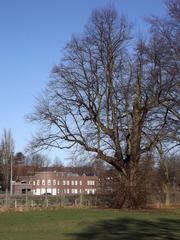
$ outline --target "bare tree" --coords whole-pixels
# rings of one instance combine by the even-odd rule
[[[161,135],[161,143],[163,139],[166,144],[166,149],[168,145],[169,145],[169,149],[174,147],[179,146],[180,140],[180,130],[179,125],[180,117],[180,113],[179,109],[180,105],[180,96],[179,98],[180,84],[179,80],[180,78],[179,70],[180,52],[180,41],[179,43],[180,35],[180,5],[179,0],[168,0],[167,3],[168,11],[168,15],[164,18],[152,17],[149,21],[151,25],[151,49],[156,48],[154,56],[156,59],[156,63],[155,67],[156,69],[156,73],[159,75],[157,83],[158,85],[159,83],[163,84],[164,91],[161,91],[161,87],[159,90],[160,96],[164,95],[162,100],[160,101],[160,105],[164,110],[166,112],[165,117],[165,122],[164,131]],[[169,144],[169,139],[172,142]],[[159,87],[157,84],[157,89]]]
[[[18,152],[14,154],[13,161],[13,178],[15,181],[19,181],[20,180],[20,176],[25,176],[27,173],[27,168],[25,164],[26,162],[26,157],[23,152]]]
[[[156,147],[158,154],[158,158],[157,156],[158,162],[158,169],[157,167],[159,180],[158,182],[159,188],[162,192],[164,195],[165,205],[170,205],[172,198],[172,194],[176,189],[179,183],[180,179],[180,173],[179,175],[180,169],[180,158],[178,154],[174,153],[169,153],[168,149],[165,148],[161,142],[156,146]]]
[[[9,188],[10,178],[10,176],[12,181],[12,171],[13,163],[12,165],[14,150],[14,142],[12,137],[11,130],[4,129],[4,132],[1,140],[0,151],[1,169],[2,174],[3,178],[3,189],[7,191]]]
[[[43,167],[46,167],[47,168],[49,164],[49,159],[45,156],[39,153],[32,153],[34,154],[29,154],[26,158],[27,171],[29,169],[30,171],[30,168],[33,173],[34,173]]]
[[[154,92],[150,89],[155,88],[158,93],[157,96],[157,104],[158,102],[157,111],[154,121],[156,131],[157,123],[162,122],[161,127],[157,135],[152,126],[151,125],[149,137],[152,141],[151,147],[155,147],[159,155],[159,171],[161,174],[160,184],[165,194],[165,202],[168,206],[170,202],[170,193],[172,189],[172,179],[173,173],[172,169],[173,163],[173,159],[172,154],[179,151],[180,139],[180,123],[179,125],[180,117],[180,99],[179,95],[180,87],[179,63],[180,57],[180,45],[179,41],[180,35],[180,4],[178,0],[168,0],[166,2],[168,10],[168,15],[162,18],[156,17],[152,17],[148,20],[150,24],[151,38],[146,52],[148,53],[148,59],[154,59],[152,67],[152,72],[154,75],[154,80],[149,87],[149,91]]]
[[[57,167],[57,169],[62,168],[63,168],[63,166],[62,162],[60,158],[56,156],[53,161],[52,166],[52,167],[56,169]]]
[[[169,140],[170,135],[177,140],[177,134],[168,123],[172,113],[177,113],[176,105],[177,83],[178,72],[177,68],[162,65],[162,61],[167,61],[167,54],[162,52],[160,46],[161,40],[152,33],[152,37],[147,44],[142,39],[137,42],[134,52],[128,51],[131,38],[130,35],[130,26],[124,17],[120,18],[114,9],[103,9],[94,11],[82,35],[73,37],[66,47],[64,57],[61,63],[53,68],[52,74],[52,78],[48,84],[43,96],[41,96],[33,114],[29,117],[31,121],[37,122],[41,124],[41,130],[34,138],[31,144],[32,148],[44,148],[55,147],[61,149],[66,148],[79,147],[96,155],[97,160],[102,160],[115,167],[124,183],[124,201],[121,205],[128,201],[128,206],[134,207],[138,205],[139,183],[139,164],[141,156],[155,146],[158,141],[163,137]]]

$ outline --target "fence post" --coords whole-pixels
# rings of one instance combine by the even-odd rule
[[[8,205],[8,189],[6,187],[5,198],[5,206],[7,209]]]
[[[80,207],[84,206],[83,205],[83,190],[80,194]]]
[[[17,200],[15,198],[14,207],[17,208]]]
[[[61,193],[61,207],[65,206],[64,205],[64,193],[62,188]]]
[[[49,204],[48,201],[48,197],[46,196],[45,202],[47,209]],[[46,193],[46,195],[47,195],[47,194]]]

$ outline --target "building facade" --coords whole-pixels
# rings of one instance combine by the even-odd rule
[[[28,194],[39,195],[62,195],[91,194],[95,194],[97,190],[99,181],[97,176],[86,176],[85,174],[81,176],[80,175],[69,172],[44,171],[42,172],[37,172],[32,176],[26,176],[21,178],[21,182],[15,182],[13,185],[13,191],[15,195],[26,194],[26,191]]]

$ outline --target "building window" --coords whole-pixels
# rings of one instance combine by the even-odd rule
[[[51,181],[52,180],[48,179],[48,185],[51,185]]]
[[[66,181],[64,179],[63,181],[63,185],[66,185]]]
[[[40,183],[40,180],[37,180],[37,184],[39,187]]]
[[[41,195],[40,190],[40,188],[37,188],[36,191],[36,195]]]
[[[90,186],[95,185],[95,181],[93,180],[88,180],[87,182],[87,186],[88,185]]]
[[[33,183],[34,187],[36,184],[36,182],[34,180]]]
[[[67,189],[67,193],[68,195],[70,191],[68,190],[70,189]]]
[[[42,183],[43,187],[45,184],[45,180],[43,178]]]
[[[78,189],[72,189],[71,192],[73,194],[77,194],[78,193]]]
[[[71,183],[71,185],[74,185],[74,180],[72,180]]]
[[[58,185],[60,185],[60,181],[58,179],[57,184]]]
[[[92,194],[95,194],[96,189],[92,189]]]
[[[90,193],[89,190],[90,189],[85,189],[85,190],[87,193],[88,195]]]
[[[66,189],[64,189],[64,193],[66,194]]]
[[[41,188],[40,193],[41,191],[41,195],[42,195],[46,193],[46,189],[45,188]]]
[[[69,180],[67,180],[67,185],[69,185]]]
[[[53,183],[53,185],[56,185],[56,180],[54,178]]]
[[[80,180],[79,183],[79,185],[82,185],[82,180]]]
[[[85,189],[86,193],[89,194],[95,194],[96,189]]]
[[[75,182],[74,180],[75,185],[78,185],[77,179]]]
[[[96,189],[89,189],[89,193],[91,194],[95,194]]]

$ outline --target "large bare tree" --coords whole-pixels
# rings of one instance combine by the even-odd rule
[[[39,99],[35,110],[33,114],[29,116],[31,121],[38,122],[41,126],[40,132],[36,135],[31,143],[31,147],[38,148],[55,147],[61,149],[66,148],[79,147],[96,155],[97,159],[102,160],[114,166],[119,173],[120,177],[124,180],[124,196],[121,204],[128,201],[128,206],[138,206],[138,190],[139,162],[142,155],[153,148],[162,137],[167,140],[173,139],[177,142],[177,132],[173,127],[172,122],[178,120],[176,114],[179,114],[177,107],[177,90],[178,66],[175,66],[171,56],[164,46],[162,47],[162,39],[152,31],[150,41],[146,43],[142,40],[138,40],[133,51],[130,33],[130,27],[125,18],[119,16],[115,9],[103,9],[94,11],[82,35],[72,37],[72,39],[66,46],[64,56],[60,64],[54,67],[52,73],[51,78],[44,93]],[[170,59],[169,63],[166,59]]]

